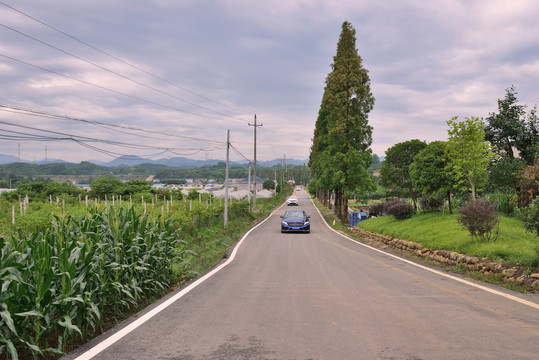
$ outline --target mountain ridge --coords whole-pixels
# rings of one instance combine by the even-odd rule
[[[122,156],[107,162],[95,160],[86,161],[101,166],[111,167],[134,166],[147,163],[179,168],[194,168],[217,164],[226,161],[216,159],[198,160],[182,157],[164,158],[155,160],[142,158],[135,156]],[[29,161],[21,158],[20,162],[37,164],[40,165],[56,163],[62,163],[77,164],[60,159],[50,159],[35,161]],[[7,164],[19,162],[19,160],[16,156],[0,154],[0,164]],[[257,161],[257,166],[266,167],[272,167],[276,165],[281,165],[281,159],[275,159],[266,161]],[[309,160],[286,159],[286,165],[300,165],[307,164]],[[230,163],[233,165],[247,166],[249,161],[236,161]]]

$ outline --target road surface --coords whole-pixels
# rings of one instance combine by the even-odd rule
[[[433,270],[355,242],[333,231],[327,227],[306,193],[297,191],[300,207],[311,215],[311,234],[280,234],[280,216],[286,209],[285,205],[244,237],[227,263],[190,287],[170,296],[168,302],[157,305],[66,357],[67,359],[224,359],[539,359],[539,295],[525,295],[470,280],[461,281],[453,275],[446,277],[443,270]]]

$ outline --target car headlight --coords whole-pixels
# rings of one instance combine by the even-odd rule
[[[288,226],[288,223],[286,221],[282,221],[282,225]]]
[[[304,225],[310,225],[310,223],[311,222],[308,221],[304,222]]]

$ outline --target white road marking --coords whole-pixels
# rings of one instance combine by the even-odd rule
[[[250,233],[269,219],[282,206],[272,212],[268,217],[252,228],[240,239],[227,261],[223,263],[210,272],[206,274],[167,300],[133,322],[104,340],[79,356],[74,360],[89,360],[115,343],[128,334],[136,329],[188,293],[233,261],[239,248]]]
[[[397,256],[356,240],[333,229],[325,220],[320,211],[316,206],[311,198],[313,205],[328,228],[337,234],[355,243],[368,248],[406,263],[439,275],[459,282],[503,297],[512,300],[539,310],[539,304],[527,300],[481,285],[472,282],[440,271]]]

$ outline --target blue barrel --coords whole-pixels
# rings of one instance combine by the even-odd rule
[[[350,227],[352,227],[356,226],[359,222],[360,221],[359,217],[359,213],[357,212],[350,212],[349,223],[350,223]]]

